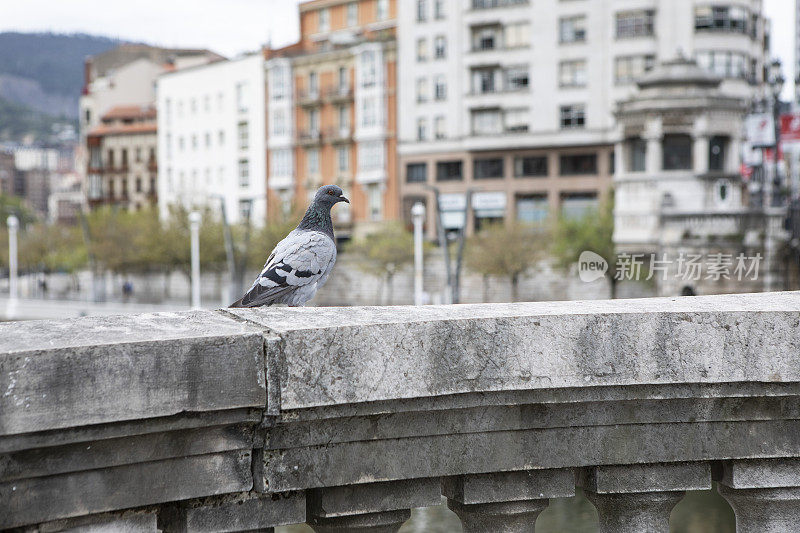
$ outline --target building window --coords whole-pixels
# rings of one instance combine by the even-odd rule
[[[472,112],[472,127],[474,135],[490,135],[499,134],[503,132],[502,116],[500,110],[480,110]]]
[[[151,194],[155,194],[157,186],[156,185],[156,177],[152,174],[149,179],[149,191]]]
[[[511,133],[527,132],[529,128],[530,116],[528,108],[512,108],[505,111],[505,131]]]
[[[427,181],[427,163],[410,163],[406,165],[406,182],[411,183],[418,183]]]
[[[248,122],[239,122],[237,127],[238,135],[238,148],[241,150],[247,150],[249,143],[249,137]]]
[[[426,118],[417,118],[417,141],[423,141],[427,140],[427,127],[428,127]]]
[[[436,116],[434,123],[434,135],[435,139],[440,140],[446,138],[446,121],[444,116]]]
[[[417,6],[416,17],[418,22],[422,22],[426,20],[427,4],[427,0],[417,0]]]
[[[218,144],[221,148],[224,144],[225,137],[224,133],[224,130],[219,130],[218,135]]]
[[[348,106],[342,105],[337,107],[338,125],[341,133],[348,133],[349,127],[349,110]]]
[[[442,59],[446,57],[446,36],[437,36],[434,41],[434,57],[437,59]]]
[[[278,67],[271,70],[270,74],[271,82],[270,87],[272,99],[282,99],[288,96],[289,90],[288,91],[289,84],[288,75],[288,70],[280,67]],[[222,96],[220,93],[219,97],[220,103],[222,99]]]
[[[310,135],[315,136],[319,134],[320,123],[319,120],[320,114],[318,109],[311,109],[307,111],[308,129]]]
[[[739,78],[751,80],[755,79],[755,73],[749,56],[743,53],[730,51],[712,50],[701,50],[696,52],[697,62],[700,67],[720,77],[729,78]]]
[[[373,87],[377,82],[377,55],[375,51],[371,50],[367,50],[361,53],[361,83],[363,87]]]
[[[308,76],[308,96],[311,98],[317,98],[319,91],[318,76],[315,71],[311,71]]]
[[[626,38],[648,36],[654,35],[654,26],[655,10],[636,10],[632,11],[621,12],[616,14],[616,38]]]
[[[428,97],[428,91],[427,78],[418,78],[416,84],[416,98],[417,102],[425,102]]]
[[[237,108],[239,112],[246,112],[248,108],[248,84],[245,82],[241,82],[236,84],[236,92]]]
[[[330,30],[330,13],[327,8],[323,8],[318,10],[318,32],[326,32]]]
[[[566,193],[561,195],[561,214],[564,218],[572,220],[578,220],[583,218],[590,213],[597,211],[598,202],[596,193]]]
[[[562,155],[559,159],[559,172],[561,176],[576,175],[590,175],[597,174],[597,154],[575,154],[573,155]]]
[[[561,87],[585,87],[587,80],[587,75],[586,60],[572,60],[570,61],[561,61],[559,68],[559,83]]]
[[[353,27],[358,25],[358,6],[357,2],[350,2],[347,6],[347,26]]]
[[[338,72],[338,89],[340,94],[344,94],[348,92],[349,88],[349,84],[348,73],[346,67],[339,67]]]
[[[640,138],[634,138],[627,141],[629,152],[629,172],[644,172],[646,168],[646,161],[647,145],[646,141]]]
[[[526,47],[530,45],[530,25],[527,21],[522,23],[515,23],[507,25],[504,31],[505,48],[515,48]]]
[[[416,46],[417,54],[417,61],[419,62],[426,61],[428,56],[427,45],[427,38],[419,38],[417,41],[417,48]]]
[[[548,161],[546,156],[519,156],[514,158],[514,175],[518,178],[548,176]]]
[[[207,149],[211,147],[211,134],[210,132],[206,132],[204,136],[205,144],[205,146]],[[138,153],[137,156],[138,158]]]
[[[446,79],[444,75],[437,75],[434,79],[434,98],[437,100],[444,100],[447,98],[446,83]]]
[[[724,171],[725,165],[726,150],[729,138],[721,136],[713,136],[709,142],[709,171]]]
[[[506,89],[510,91],[524,90],[529,87],[529,81],[528,66],[518,66],[516,67],[510,67],[505,70],[505,79]]]
[[[473,69],[473,88],[472,86],[473,93],[478,93],[482,94],[495,92],[495,70],[492,68],[480,68],[476,69]]]
[[[586,16],[574,16],[570,17],[561,18],[559,22],[559,35],[561,43],[565,43],[582,42],[586,40]]]
[[[521,196],[516,198],[516,215],[519,222],[536,225],[540,225],[546,222],[549,212],[548,200],[546,195],[532,195],[530,196]]]
[[[307,150],[307,168],[309,175],[315,175],[319,173],[320,169],[319,150],[314,148]]]
[[[191,140],[192,150],[196,151],[198,147],[198,139],[196,134],[194,134],[191,136]]]
[[[585,106],[582,104],[578,104],[574,105],[560,106],[560,126],[562,129],[581,128],[585,127]]]
[[[502,179],[503,177],[504,160],[501,158],[489,158],[487,159],[475,159],[473,162],[473,175],[474,179]]]
[[[462,161],[444,161],[442,162],[437,162],[436,167],[436,181],[459,181],[463,179],[462,172]]]
[[[472,39],[472,48],[475,52],[493,50],[499,46],[499,39],[500,27],[495,25],[490,26],[473,28]]]
[[[689,135],[677,134],[669,134],[663,136],[663,170],[688,170],[692,169],[692,140]]]
[[[375,170],[384,168],[384,145],[383,141],[366,141],[368,142],[363,142],[358,145],[359,169],[364,170]]]
[[[341,146],[337,148],[337,167],[339,172],[345,172],[349,170],[349,148],[345,146]]]
[[[127,168],[128,166],[128,153],[127,149],[122,149],[121,152],[121,167],[123,168]]]
[[[362,101],[362,125],[366,127],[375,126],[377,123],[377,104],[376,97],[365,97]]]
[[[291,157],[291,153],[290,149],[280,149],[272,151],[272,162],[273,166],[272,173],[277,176],[286,176],[291,175],[292,171]]]
[[[653,68],[655,64],[655,55],[637,55],[635,56],[624,56],[616,57],[614,61],[614,78],[616,84],[623,84],[632,82]]]
[[[371,221],[378,221],[382,220],[382,200],[381,185],[377,184],[370,184],[367,189],[368,203],[369,215]]]
[[[281,109],[275,109],[273,116],[273,135],[284,135],[286,132],[286,115],[285,110]]]
[[[140,193],[142,192],[142,178],[138,175],[135,179],[135,192]]]
[[[377,0],[377,6],[376,10],[377,14],[377,18],[380,22],[389,18],[389,0]]]
[[[435,0],[434,5],[434,15],[436,19],[445,19],[445,13],[444,0]]]
[[[239,183],[240,187],[249,187],[249,163],[247,159],[240,159],[238,162],[238,169]]]
[[[190,111],[192,115],[195,115],[197,111],[197,103],[195,98],[191,98],[190,103]]]
[[[747,27],[749,15],[747,8],[736,6],[704,6],[695,8],[695,30],[707,30],[728,31],[742,33],[747,33],[748,29]]]

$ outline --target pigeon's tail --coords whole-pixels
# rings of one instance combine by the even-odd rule
[[[229,304],[229,308],[243,308],[248,307],[242,303],[243,298],[240,299],[230,305]]]

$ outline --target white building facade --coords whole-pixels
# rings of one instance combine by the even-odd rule
[[[550,212],[569,210],[606,189],[614,172],[613,146],[619,134],[613,113],[616,103],[633,95],[636,79],[660,63],[683,55],[695,59],[702,68],[722,78],[721,92],[746,99],[758,92],[763,79],[769,25],[762,15],[762,1],[634,0],[415,0],[398,4],[398,46],[407,53],[400,54],[398,75],[400,175],[404,204],[411,198],[433,200],[423,185],[442,182],[441,189],[455,194],[474,186],[489,192],[506,191],[503,219],[533,220],[542,217],[528,207],[543,204]],[[575,180],[560,179],[575,176],[583,180],[579,186]],[[449,172],[440,165],[445,163],[452,164]]]
[[[171,205],[181,205],[187,208],[206,206],[219,209],[223,201],[229,222],[241,222],[249,209],[251,222],[262,226],[266,216],[266,74],[263,56],[258,53],[236,59],[218,62],[163,75],[158,79],[157,94],[158,124],[158,201],[161,217],[167,216]]]
[[[293,74],[291,60],[287,58],[275,58],[267,61],[266,66],[268,85],[268,101],[267,105],[268,119],[267,144],[269,152],[268,179],[268,187],[280,198],[284,216],[289,215],[295,189],[294,141],[295,129]]]

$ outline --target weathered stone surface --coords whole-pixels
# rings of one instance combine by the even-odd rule
[[[306,519],[306,502],[304,492],[259,496],[254,496],[249,494],[231,498],[222,498],[217,502],[211,502],[201,506],[190,506],[177,509],[171,523],[164,524],[167,531],[177,533],[226,533],[262,530],[276,526],[303,523]]]
[[[726,499],[733,509],[736,517],[736,533],[785,533],[797,531],[800,520],[800,488],[752,489],[732,489],[722,484],[718,484],[718,491]]]
[[[308,509],[312,516],[324,518],[375,513],[431,506],[440,504],[440,483],[438,478],[425,478],[381,483],[359,484],[312,490],[308,492]]]
[[[673,507],[683,498],[684,492],[655,492],[620,494],[599,494],[591,492],[586,492],[587,496],[597,509],[599,517],[599,533],[669,533],[669,517]]]
[[[464,533],[533,533],[535,529],[535,523],[538,516],[548,505],[548,500],[544,499],[476,504],[466,505],[455,500],[448,499],[448,506],[459,518],[462,524]]]
[[[0,500],[5,507],[0,515],[0,529],[62,518],[186,499],[208,495],[250,490],[252,486],[251,454],[249,450],[186,457],[50,476],[17,480],[0,484]]]
[[[396,533],[405,521],[410,518],[410,510],[397,510],[378,513],[333,517],[310,517],[309,524],[316,533]]]
[[[94,515],[72,519],[51,522],[39,525],[37,533],[157,533],[157,515],[155,511],[147,511],[145,512],[128,512],[116,514],[108,514]]]
[[[728,461],[724,466],[721,483],[733,489],[750,489],[788,487],[800,487],[800,460],[796,458],[788,459],[760,459]]]
[[[0,324],[0,436],[127,420],[164,416],[187,411],[211,411],[244,407],[264,407],[266,400],[262,336],[252,328],[215,312],[193,312],[86,318],[58,321],[38,321]]]
[[[442,480],[442,494],[449,499],[466,505],[488,503],[570,497],[575,495],[575,475],[571,469],[560,469],[558,470],[528,470],[524,471],[480,474],[447,477]]]
[[[585,489],[598,494],[614,494],[654,492],[698,490],[706,490],[711,488],[711,472],[710,465],[706,462],[700,462],[688,463],[621,465],[616,466],[608,465],[601,466],[590,469],[587,481],[584,485]]]
[[[747,295],[588,302],[558,302],[413,308],[243,309],[232,310],[235,314],[282,338],[282,357],[275,365],[279,368],[281,409],[287,409],[485,391],[615,385],[761,381],[800,381],[800,368],[793,359],[800,346],[800,297],[796,292]],[[762,356],[764,345],[770,345],[771,358]]]

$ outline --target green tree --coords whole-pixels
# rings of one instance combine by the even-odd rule
[[[465,251],[465,259],[467,267],[474,272],[483,275],[485,284],[491,276],[507,278],[511,285],[511,301],[519,301],[519,281],[522,275],[535,266],[536,262],[543,258],[547,249],[549,236],[546,230],[513,222],[508,224],[492,224],[468,239]]]
[[[41,271],[45,273],[60,271],[71,273],[85,266],[86,262],[86,250],[79,232],[75,227],[60,225],[48,225],[40,223],[34,225],[30,225],[19,234],[19,265],[21,270],[30,271]]]
[[[387,302],[390,306],[393,300],[392,285],[393,277],[401,270],[412,263],[414,259],[414,253],[413,236],[399,222],[388,222],[381,225],[377,230],[349,243],[345,251],[358,257],[357,267],[364,272],[379,277],[387,287]]]
[[[189,278],[191,274],[191,257],[190,226],[188,218],[189,211],[182,207],[172,207],[164,224],[163,239],[157,246],[157,254],[163,258],[164,267],[177,269],[184,273]],[[226,269],[226,258],[223,233],[223,227],[220,216],[208,207],[200,211],[202,216],[199,234],[200,256],[201,271],[220,273]]]
[[[580,254],[584,251],[591,251],[601,256],[609,266],[608,275],[611,299],[616,297],[616,254],[613,241],[614,223],[614,202],[613,193],[609,193],[606,199],[597,210],[588,211],[584,216],[578,219],[573,219],[562,216],[556,221],[552,251],[558,265],[565,271],[569,270],[579,259]]]
[[[21,198],[14,196],[0,194],[0,227],[6,228],[8,217],[13,214],[19,219],[20,226],[23,227],[35,221],[35,215],[26,207]]]

